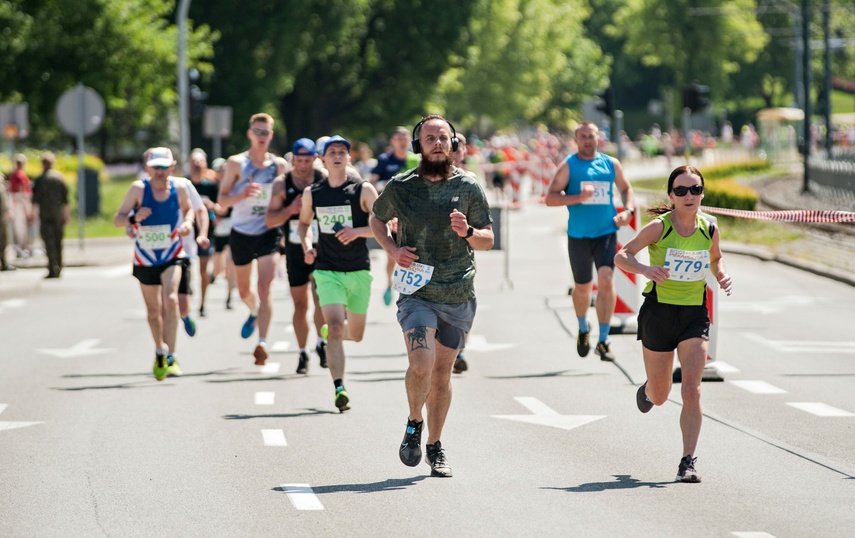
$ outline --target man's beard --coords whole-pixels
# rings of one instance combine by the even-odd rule
[[[453,160],[450,154],[445,154],[443,160],[439,161],[430,161],[427,156],[423,156],[418,167],[418,172],[420,176],[427,177],[436,177],[447,178],[451,176],[453,165]]]

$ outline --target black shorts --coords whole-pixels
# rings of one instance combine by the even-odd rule
[[[708,341],[709,337],[710,322],[709,315],[706,305],[692,306],[675,305],[659,303],[655,298],[647,297],[639,310],[638,321],[637,340],[641,341],[644,347],[654,352],[667,352],[675,350],[680,342],[693,338],[701,338]]]
[[[269,230],[259,235],[249,235],[243,234],[233,229],[230,236],[229,244],[232,256],[235,266],[242,266],[250,264],[253,260],[265,256],[279,252],[279,242],[281,235],[281,229],[278,227]]]
[[[185,258],[182,264],[183,268],[181,278],[179,284],[178,293],[184,295],[192,295],[193,291],[191,285],[191,269],[190,271],[191,261]]]
[[[587,284],[593,280],[593,274],[592,267],[595,266],[597,270],[602,267],[608,267],[614,269],[614,258],[617,252],[617,233],[595,238],[575,238],[568,236],[568,254],[575,284]]]
[[[161,276],[166,269],[174,265],[178,265],[183,267],[183,258],[176,258],[162,265],[150,266],[144,266],[134,265],[132,274],[142,285],[162,285]]]
[[[214,255],[215,250],[213,241],[211,241],[209,247],[205,248],[198,247],[198,257],[210,257]]]
[[[218,253],[224,251],[225,247],[229,245],[230,236],[214,236],[212,242],[214,247],[214,251]]]
[[[297,287],[302,286],[308,283],[311,275],[315,268],[315,264],[306,264],[303,251],[302,246],[289,243],[283,248],[286,258],[286,269],[290,287]]]

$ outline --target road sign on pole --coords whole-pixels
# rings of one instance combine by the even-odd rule
[[[79,82],[75,87],[64,92],[57,103],[56,111],[57,117],[64,131],[77,137],[78,161],[78,210],[80,246],[83,250],[84,242],[85,199],[84,136],[96,132],[103,122],[105,111],[104,101],[98,93]]]
[[[204,136],[214,139],[214,145],[213,158],[218,158],[222,156],[221,145],[222,139],[231,135],[232,127],[232,107],[224,106],[206,106],[203,118],[203,130]]]

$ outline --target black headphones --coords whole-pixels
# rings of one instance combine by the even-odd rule
[[[432,114],[425,117],[414,126],[412,134],[412,151],[417,154],[421,154],[421,148],[419,139],[419,135],[422,125],[428,121],[436,120],[436,119],[444,121],[448,124],[452,131],[452,135],[451,142],[452,152],[457,152],[459,145],[459,140],[457,136],[455,128],[451,122],[439,115]]]

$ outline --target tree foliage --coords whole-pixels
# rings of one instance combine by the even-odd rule
[[[483,133],[495,126],[505,126],[518,122],[544,122],[553,126],[565,126],[569,119],[578,119],[578,110],[583,99],[605,85],[609,66],[599,47],[584,35],[581,24],[588,13],[587,5],[579,0],[494,0],[478,2],[468,29],[472,39],[463,56],[456,57],[444,75],[434,100],[462,125]]]
[[[0,3],[0,25],[3,29],[3,38],[0,42],[0,64],[2,68],[0,79],[0,101],[24,101],[29,104],[32,145],[56,145],[64,138],[55,119],[55,108],[61,94],[79,82],[92,88],[104,98],[107,114],[99,135],[102,147],[136,141],[140,130],[151,130],[152,139],[161,140],[168,126],[167,120],[176,108],[176,67],[177,29],[171,22],[175,3],[167,0],[7,0]],[[206,26],[189,33],[189,55],[199,58],[210,55],[213,36]]]

